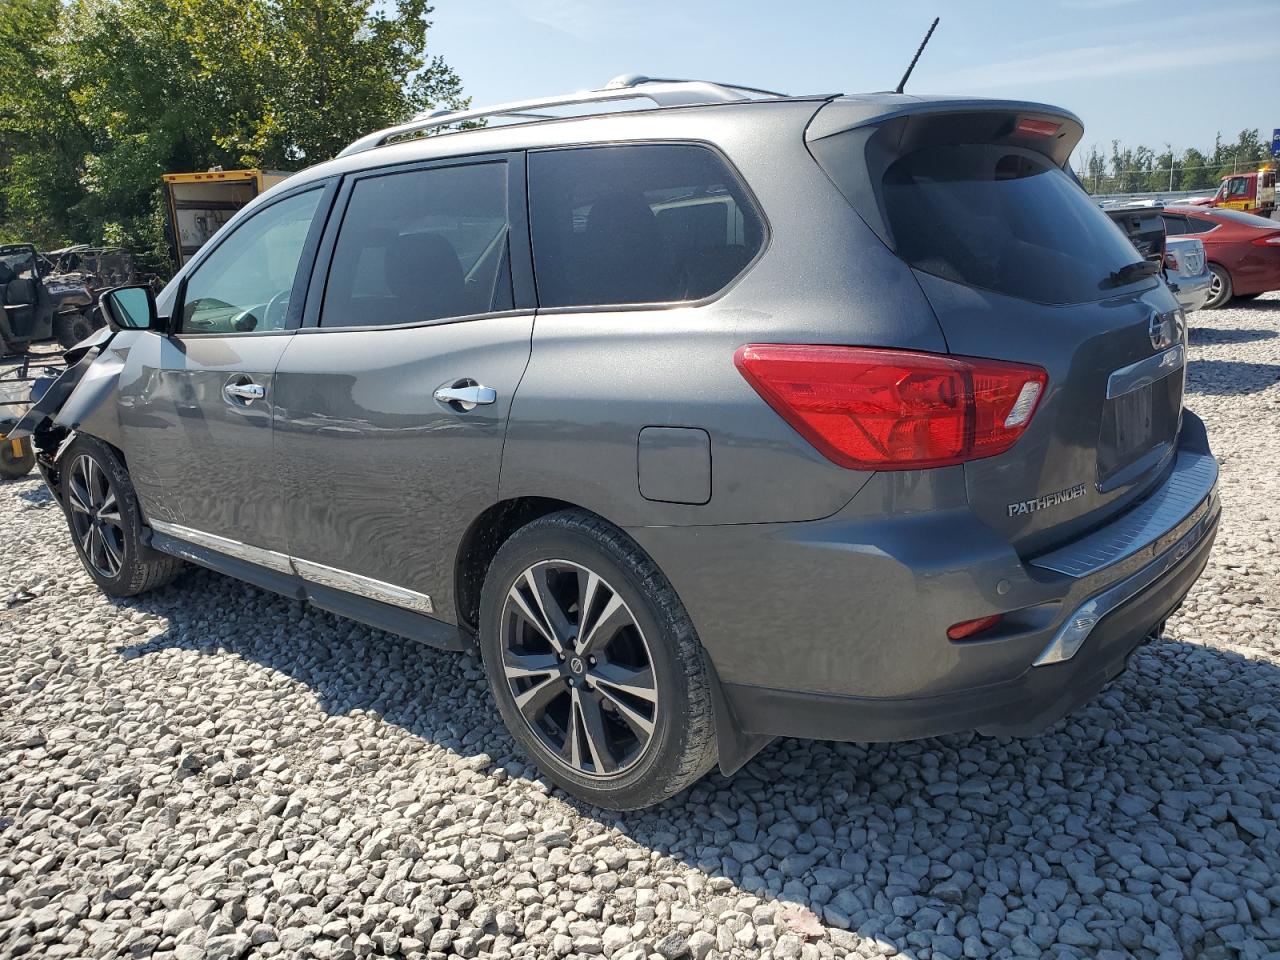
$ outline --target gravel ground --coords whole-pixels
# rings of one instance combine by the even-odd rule
[[[0,957],[560,957],[572,954],[615,958],[895,956],[1280,957],[1280,505],[1280,294],[1250,304],[1194,316],[1188,404],[1207,419],[1222,466],[1223,527],[1208,572],[1169,626],[1095,702],[1041,736],[1023,741],[962,736],[894,746],[778,741],[731,781],[714,774],[661,809],[621,816],[588,809],[548,786],[515,754],[490,702],[476,658],[438,653],[198,570],[155,595],[128,603],[109,603],[81,572],[58,509],[33,479],[0,487],[0,599],[25,589],[36,598],[0,612]]]

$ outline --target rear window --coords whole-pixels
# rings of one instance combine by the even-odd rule
[[[702,146],[641,144],[534,152],[528,158],[530,214],[539,304],[544,307],[677,302],[699,300],[720,291],[745,269],[763,245],[763,224],[740,182],[716,153]]]
[[[1211,213],[1213,217],[1246,225],[1274,230],[1279,228],[1276,221],[1240,211],[1227,209],[1216,209]]]
[[[1059,304],[1092,301],[1114,292],[1109,276],[1140,257],[1124,235],[1066,173],[1036,152],[1000,145],[943,145],[928,147],[902,157],[887,168],[882,181],[882,197],[896,252],[915,268],[950,280],[1037,302]]]

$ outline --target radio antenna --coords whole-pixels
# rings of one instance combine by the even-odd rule
[[[940,17],[935,17],[898,85],[894,92],[898,94],[902,94],[906,84],[914,69],[919,59],[940,21]]]

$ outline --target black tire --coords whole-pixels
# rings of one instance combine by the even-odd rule
[[[696,631],[676,593],[654,562],[624,532],[583,511],[566,510],[535,520],[512,535],[498,551],[485,577],[480,606],[480,647],[486,673],[504,723],[521,747],[550,779],[571,794],[593,805],[615,810],[639,809],[661,802],[694,783],[710,769],[717,757],[712,699],[707,670]],[[504,653],[521,620],[514,616],[509,594],[528,569],[565,563],[588,575],[594,573],[608,592],[608,603],[621,599],[631,620],[609,643],[638,641],[651,664],[654,700],[651,709],[643,704],[652,729],[626,766],[611,774],[603,763],[599,773],[577,768],[552,750],[517,706],[513,685],[526,682],[509,678],[504,667]],[[590,695],[602,706],[610,734],[625,729],[616,697],[600,695],[601,686],[587,674],[576,693],[585,703]],[[569,645],[569,661],[577,660],[580,669],[613,669],[612,654],[601,651],[601,666],[584,667]],[[583,713],[583,739],[591,740]],[[589,602],[583,604],[594,612],[602,607]],[[603,610],[596,615],[596,623],[606,618]],[[568,716],[574,707],[566,705],[563,712]]]
[[[7,438],[0,438],[0,479],[9,480],[19,479],[30,473],[34,467],[36,462],[34,452],[30,438],[24,438],[18,441],[21,448],[21,452],[15,452],[13,448],[13,442]]]
[[[158,552],[142,543],[143,524],[136,494],[123,462],[114,449],[96,438],[81,436],[75,439],[60,460],[62,504],[68,520],[73,542],[87,573],[106,594],[117,597],[129,597],[161,587],[175,578],[186,566],[181,560]],[[95,500],[101,503],[97,540],[85,524]],[[86,485],[77,480],[84,459],[90,462],[82,467],[91,478],[88,496],[82,492]],[[118,522],[106,520],[111,503],[118,509],[113,513]]]
[[[84,313],[77,311],[68,311],[55,316],[53,323],[53,333],[59,344],[64,348],[71,348],[92,334],[95,329],[93,322]]]
[[[1230,275],[1223,266],[1212,263],[1208,266],[1213,276],[1210,296],[1203,308],[1208,309],[1218,309],[1227,305],[1233,297],[1233,290]]]

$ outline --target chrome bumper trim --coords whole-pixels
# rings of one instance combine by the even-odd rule
[[[1187,556],[1201,542],[1219,514],[1217,494],[1215,490],[1205,500],[1203,513],[1191,529],[1153,562],[1126,579],[1082,603],[1066,620],[1031,666],[1036,667],[1064,662],[1071,659],[1080,649],[1096,625],[1110,613],[1152,586]]]
[[[1170,477],[1146,499],[1114,522],[1065,546],[1030,561],[1033,566],[1078,578],[1090,575],[1127,558],[1150,546],[1193,515],[1214,488],[1218,475],[1218,463],[1212,455],[1186,451],[1178,452]]]
[[[322,564],[312,562],[177,524],[152,520],[148,524],[157,533],[281,573],[299,577],[306,581],[416,612],[429,615],[434,613],[433,601],[429,595]]]

